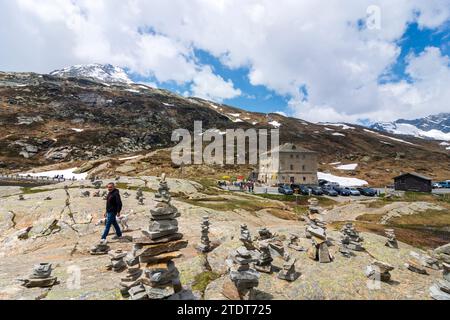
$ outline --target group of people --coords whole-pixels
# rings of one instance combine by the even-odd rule
[[[255,182],[251,180],[247,180],[249,181],[236,181],[232,182],[222,181],[218,181],[218,183],[217,183],[219,187],[227,187],[231,186],[239,188],[240,191],[247,191],[253,193],[254,191],[255,186]]]

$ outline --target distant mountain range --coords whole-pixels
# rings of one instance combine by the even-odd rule
[[[436,115],[432,115],[422,118],[411,120],[400,119],[393,122],[381,122],[371,125],[371,128],[381,131],[402,135],[408,135],[420,138],[427,139],[450,141],[450,113],[441,113]]]

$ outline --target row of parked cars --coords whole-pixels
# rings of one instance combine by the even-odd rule
[[[434,182],[432,186],[432,187],[436,189],[445,188],[450,188],[450,180],[446,180],[448,181]]]
[[[344,196],[358,196],[363,195],[372,197],[377,195],[376,190],[366,187],[355,188],[351,187],[342,187],[337,184],[333,183],[329,183],[321,186],[310,186],[295,184],[287,185],[289,184],[282,184],[278,186],[278,192],[282,194],[291,195],[295,193],[303,195],[313,195]]]

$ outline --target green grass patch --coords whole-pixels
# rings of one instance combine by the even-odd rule
[[[192,287],[193,290],[196,290],[201,292],[204,293],[208,285],[208,284],[217,279],[220,277],[220,274],[210,271],[205,271],[195,276],[194,281]]]
[[[31,187],[23,187],[19,190],[21,190],[23,194],[34,194],[46,192],[51,191],[56,189],[35,189]]]
[[[240,209],[252,212],[261,210],[269,207],[266,202],[262,201],[256,201],[253,199],[227,199],[224,201],[199,200],[195,199],[187,199],[185,198],[181,200],[192,205],[208,208],[219,211],[232,211],[238,209]]]

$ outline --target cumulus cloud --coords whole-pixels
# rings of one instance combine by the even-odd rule
[[[0,70],[45,72],[73,64],[98,62],[116,64],[128,68],[141,75],[153,77],[160,82],[172,81],[178,84],[187,84],[191,90],[186,93],[220,101],[245,94],[230,81],[215,73],[210,66],[202,64],[195,55],[195,49],[205,50],[231,69],[245,67],[251,84],[263,86],[288,99],[289,113],[312,121],[342,121],[355,122],[359,119],[392,120],[401,117],[411,117],[448,110],[448,95],[445,90],[449,83],[448,58],[437,48],[429,48],[419,55],[407,57],[407,71],[413,82],[378,83],[380,76],[385,75],[401,54],[400,40],[410,22],[417,22],[420,28],[441,28],[450,17],[450,0],[396,0],[355,0],[289,1],[251,0],[247,1],[229,0],[216,1],[198,0],[187,1],[127,0],[0,0]],[[371,5],[379,6],[380,12],[379,29],[367,28],[362,24]]]

